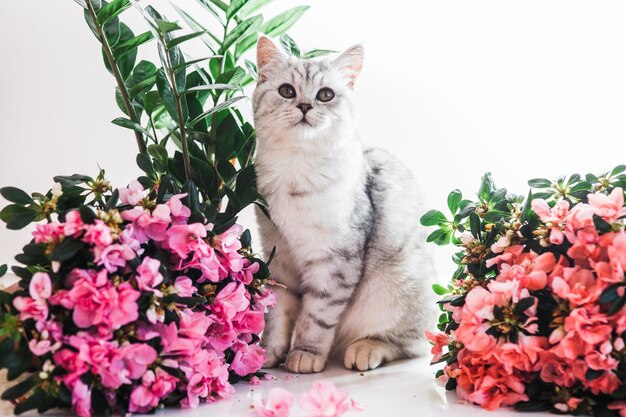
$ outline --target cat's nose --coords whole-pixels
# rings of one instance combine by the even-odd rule
[[[302,111],[303,115],[305,115],[311,108],[312,110],[312,105],[308,103],[301,103],[296,106]]]

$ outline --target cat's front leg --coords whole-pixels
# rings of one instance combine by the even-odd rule
[[[300,290],[303,294],[301,310],[295,325],[290,351],[285,362],[285,366],[289,371],[299,373],[310,373],[323,371],[334,341],[337,326],[341,316],[352,297],[358,278],[357,269],[336,265],[330,258],[318,265],[311,266],[301,283]]]
[[[266,359],[264,366],[266,368],[271,368],[279,366],[284,362],[290,347],[290,343],[295,322],[300,306],[300,301],[299,297],[287,289],[278,287],[274,291],[277,298],[277,306],[265,314],[266,325],[262,335],[261,344],[265,349]]]

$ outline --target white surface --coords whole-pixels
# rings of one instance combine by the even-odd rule
[[[319,380],[332,380],[339,388],[348,390],[352,398],[367,409],[362,412],[350,411],[345,417],[417,417],[437,416],[490,417],[508,415],[522,415],[506,409],[490,412],[475,406],[459,402],[454,393],[446,393],[443,388],[436,385],[433,379],[434,368],[430,367],[426,358],[407,361],[398,361],[362,375],[358,372],[350,371],[338,365],[333,365],[320,374],[308,375],[295,375],[292,380],[285,379],[287,373],[281,370],[270,370],[277,379],[273,381],[265,381],[260,385],[252,386],[245,383],[236,384],[236,396],[231,400],[224,400],[211,404],[204,404],[193,410],[172,409],[160,410],[156,415],[162,417],[250,417],[254,415],[251,405],[261,396],[265,396],[271,388],[280,387],[287,389],[296,396],[310,389],[312,382]],[[45,416],[54,417],[68,416],[68,414],[51,411]],[[304,416],[295,405],[290,416],[295,417]],[[545,413],[533,413],[532,417],[546,417],[552,415]],[[3,411],[8,415],[9,409],[0,407],[0,416]]]
[[[300,3],[313,6],[290,33],[304,48],[342,49],[361,41],[367,50],[361,83],[361,135],[365,141],[387,148],[400,156],[421,179],[428,204],[444,209],[447,192],[458,187],[468,195],[473,194],[484,171],[493,171],[497,184],[505,185],[516,192],[526,194],[526,179],[541,176],[554,176],[575,171],[602,171],[624,162],[626,151],[626,53],[625,2],[617,0],[598,2],[567,0],[513,2],[496,0],[474,0],[380,2],[357,0],[275,0],[268,9],[267,17]],[[113,100],[114,81],[102,65],[99,47],[82,19],[80,7],[71,1],[22,0],[2,3],[1,48],[0,89],[0,185],[15,185],[34,192],[49,189],[53,174],[95,173],[99,163],[116,185],[124,185],[138,173],[134,163],[134,138],[131,132],[108,123],[120,115]],[[0,263],[11,262],[14,254],[29,240],[28,232],[2,232],[0,236]],[[446,250],[438,250],[439,280],[446,280],[452,271]],[[187,51],[193,56],[206,56],[203,47],[195,40]],[[195,5],[194,0],[175,0],[178,5]],[[243,217],[245,225],[254,227],[251,217]],[[150,0],[161,9],[166,0]],[[153,52],[152,45],[141,50]]]

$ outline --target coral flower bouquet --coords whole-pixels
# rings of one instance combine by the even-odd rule
[[[422,217],[422,224],[439,227],[428,239],[440,245],[452,243],[460,249],[453,257],[457,267],[449,286],[434,285],[434,290],[443,297],[439,302],[442,311],[437,332],[426,332],[432,345],[433,363],[445,364],[437,373],[437,379],[461,398],[490,410],[510,405],[520,410],[549,410],[554,412],[600,416],[626,416],[626,245],[624,193],[626,165],[603,175],[572,176],[554,181],[535,179],[528,183],[535,189],[526,199],[514,196],[494,186],[490,174],[484,177],[476,201],[463,200],[460,191],[453,191],[447,200],[452,219],[433,209]]]

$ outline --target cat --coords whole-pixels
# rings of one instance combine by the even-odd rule
[[[355,85],[363,64],[363,48],[359,45],[351,47],[335,59],[301,59],[285,55],[268,37],[260,37],[257,48],[258,82],[253,95],[253,106],[257,135],[257,152],[255,159],[258,188],[268,203],[270,219],[258,210],[257,217],[266,257],[275,246],[275,256],[271,264],[273,278],[286,287],[276,289],[277,306],[267,314],[262,341],[267,356],[265,367],[275,367],[283,363],[290,372],[301,373],[321,372],[333,350],[342,355],[346,368],[362,371],[376,368],[383,362],[418,356],[424,327],[429,319],[431,302],[426,284],[433,277],[431,259],[421,247],[422,236],[418,229],[420,197],[410,171],[387,152],[377,149],[364,149],[357,135],[357,97]]]

